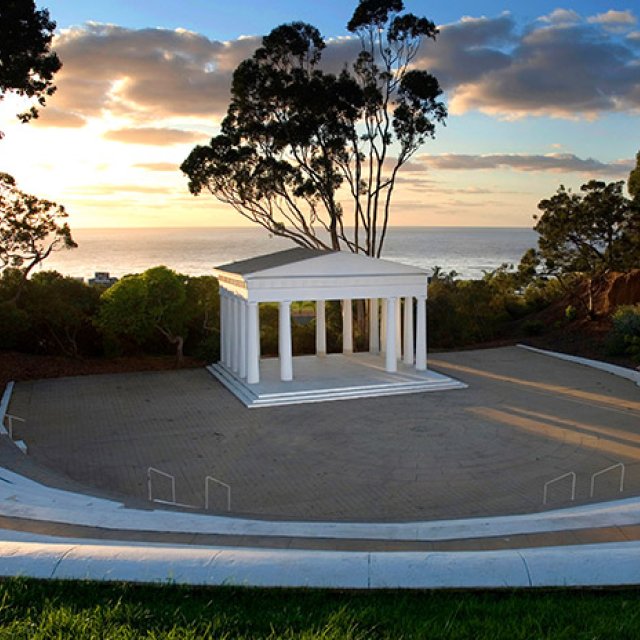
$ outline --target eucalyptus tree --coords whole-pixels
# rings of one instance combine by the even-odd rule
[[[34,268],[46,260],[53,252],[77,247],[66,220],[68,215],[64,207],[54,202],[25,193],[18,188],[15,179],[8,174],[0,173],[0,271],[9,268],[19,269],[20,281],[15,294],[15,301],[19,298],[23,289],[24,283]]]
[[[347,26],[360,49],[354,61],[336,74],[323,70],[322,57],[326,44],[317,28],[299,21],[279,26],[266,36],[251,58],[242,62],[234,72],[229,107],[218,134],[208,144],[195,147],[180,168],[189,177],[189,189],[194,196],[206,191],[270,233],[287,238],[304,247],[362,252],[372,257],[380,257],[391,215],[392,198],[398,172],[427,140],[435,136],[436,125],[444,122],[447,114],[438,80],[419,66],[418,53],[424,39],[435,40],[438,30],[432,21],[405,12],[402,0],[361,0]]]
[[[44,106],[47,98],[55,92],[53,76],[61,68],[61,63],[57,55],[50,49],[56,25],[50,18],[48,9],[37,9],[33,0],[3,0],[0,4],[0,102],[8,92],[35,99],[37,105]],[[33,105],[17,117],[25,122],[38,116],[37,106]]]

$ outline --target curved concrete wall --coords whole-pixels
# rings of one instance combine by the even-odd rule
[[[0,575],[58,579],[77,579],[206,585],[231,585],[265,587],[296,587],[369,589],[380,588],[490,588],[629,585],[640,583],[640,542],[629,543],[483,552],[349,552],[197,547],[68,541],[47,542],[40,536],[41,541],[9,540],[2,543],[0,558]]]

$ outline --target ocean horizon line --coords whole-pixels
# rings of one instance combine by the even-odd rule
[[[244,230],[249,230],[262,231],[271,235],[277,235],[257,225],[228,225],[220,226],[217,225],[213,226],[101,226],[73,227],[71,231],[91,231],[132,230],[204,230],[220,230],[225,229],[237,231]],[[394,225],[388,227],[387,232],[397,229],[406,229],[471,230],[495,229],[512,230],[526,230],[535,231],[531,226],[502,226],[498,225],[482,226],[462,226],[440,225]],[[354,227],[346,226],[344,228],[349,230],[354,229]]]

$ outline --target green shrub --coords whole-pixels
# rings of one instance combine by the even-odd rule
[[[607,338],[605,345],[607,352],[611,355],[631,355],[635,360],[640,360],[640,304],[634,305],[623,305],[617,308],[612,317],[613,327]]]
[[[565,309],[565,317],[568,322],[571,322],[575,320],[577,316],[577,312],[576,308],[572,305],[568,305]]]
[[[6,302],[0,302],[0,349],[15,349],[24,341],[29,325],[29,318],[27,314],[14,303],[8,301]]]
[[[522,328],[525,335],[530,336],[535,336],[540,335],[544,332],[545,326],[543,322],[539,320],[528,320],[523,323]]]

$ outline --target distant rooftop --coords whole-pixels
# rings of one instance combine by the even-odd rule
[[[240,275],[245,275],[306,260],[335,252],[330,251],[318,250],[304,248],[294,248],[230,263],[215,267],[217,270]]]

